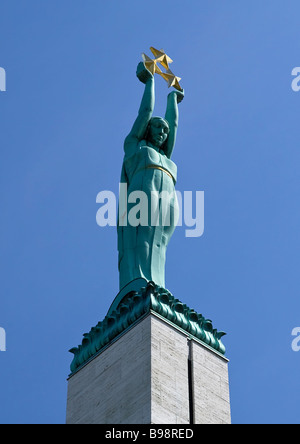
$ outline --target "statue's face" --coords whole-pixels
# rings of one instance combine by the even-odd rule
[[[164,119],[158,118],[157,119],[156,117],[151,119],[149,127],[148,139],[153,145],[159,148],[165,143],[169,134],[169,127],[167,123]]]

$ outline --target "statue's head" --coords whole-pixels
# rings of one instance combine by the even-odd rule
[[[149,122],[145,137],[146,140],[150,142],[153,146],[159,149],[163,149],[168,137],[170,129],[169,126],[168,122],[164,119],[160,117],[152,117]]]

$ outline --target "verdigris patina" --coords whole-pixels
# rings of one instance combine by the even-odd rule
[[[138,115],[129,134],[125,139],[124,148],[125,152],[121,176],[121,183],[126,185],[127,194],[126,206],[119,215],[118,222],[118,239],[120,290],[136,279],[142,278],[148,281],[152,281],[161,287],[165,287],[165,264],[167,247],[176,225],[179,211],[175,188],[177,173],[177,168],[171,157],[175,143],[178,124],[178,105],[184,98],[183,90],[175,89],[168,96],[165,117],[153,117],[155,94],[154,76],[146,67],[142,61],[137,68],[137,76],[140,81],[145,84],[145,88]],[[140,209],[143,214],[143,218],[139,224],[130,222],[130,215],[136,208],[136,201],[132,200],[132,196],[140,196],[139,191],[142,191],[146,197]],[[156,199],[156,218],[153,218],[154,210],[153,199]],[[153,61],[153,72],[157,72],[157,66]],[[167,72],[168,77],[179,79]]]

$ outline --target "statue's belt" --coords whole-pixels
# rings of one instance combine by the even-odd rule
[[[176,182],[174,178],[169,171],[164,168],[160,166],[154,165],[149,165],[145,168],[150,169],[157,169],[163,171],[165,173],[173,180],[173,181],[175,185],[175,181]]]

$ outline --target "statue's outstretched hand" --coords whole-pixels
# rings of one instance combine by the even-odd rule
[[[143,62],[140,62],[137,67],[136,75],[141,82],[145,84],[149,79],[153,78],[153,76],[151,72],[146,68]]]
[[[168,95],[176,95],[177,101],[177,103],[179,103],[183,100],[184,96],[184,90],[180,91],[178,90],[174,90]]]

